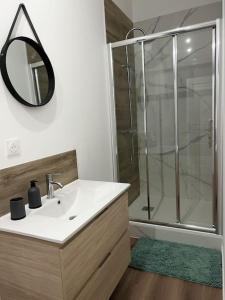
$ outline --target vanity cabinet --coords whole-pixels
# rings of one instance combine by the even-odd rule
[[[128,196],[126,192],[116,200],[81,231],[65,244],[62,245],[12,234],[0,233],[0,300],[72,300],[76,299],[81,300],[107,300],[110,296],[124,273],[130,261],[130,248],[128,230]]]

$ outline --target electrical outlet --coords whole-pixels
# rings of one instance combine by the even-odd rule
[[[20,155],[20,140],[17,138],[12,138],[14,139],[10,139],[6,140],[6,148],[7,156],[15,156]]]

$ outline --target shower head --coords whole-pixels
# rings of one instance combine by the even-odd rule
[[[126,37],[126,39],[128,39],[130,34],[135,31],[140,31],[143,35],[144,36],[145,35],[145,31],[141,28],[137,27],[135,27],[131,29],[127,32]]]

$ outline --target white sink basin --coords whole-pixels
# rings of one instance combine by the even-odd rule
[[[9,214],[6,215],[0,218],[0,231],[5,231],[28,236],[58,243],[63,243],[73,236],[74,234],[78,232],[86,225],[97,215],[113,202],[114,200],[129,188],[129,184],[125,184],[108,182],[77,180],[67,185],[61,190],[57,190],[55,193],[55,198],[50,200],[45,197],[42,198],[42,207],[40,208],[31,210],[26,205],[26,218],[18,221],[12,221]]]

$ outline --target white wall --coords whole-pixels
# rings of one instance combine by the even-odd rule
[[[128,16],[131,20],[133,19],[133,15],[132,0],[113,0],[114,3]]]
[[[132,1],[133,9],[133,22],[136,22],[163,15],[168,14],[179,11],[208,4],[218,2],[218,0],[170,0],[165,2],[165,0],[130,0],[128,1]]]
[[[112,176],[112,170],[107,100],[106,75],[106,49],[103,0],[24,0],[34,25],[45,49],[51,60],[56,75],[56,88],[54,97],[48,105],[40,108],[31,108],[23,106],[10,95],[1,78],[0,81],[0,126],[1,130],[0,139],[0,168],[6,167],[77,148],[79,172],[80,178],[101,179],[110,180]],[[11,0],[2,2],[0,13],[1,26],[0,31],[0,46],[4,43],[18,6],[21,0]],[[5,153],[5,140],[17,136],[21,142],[21,155],[13,158],[8,158]],[[29,30],[21,18],[17,33],[22,34]]]

